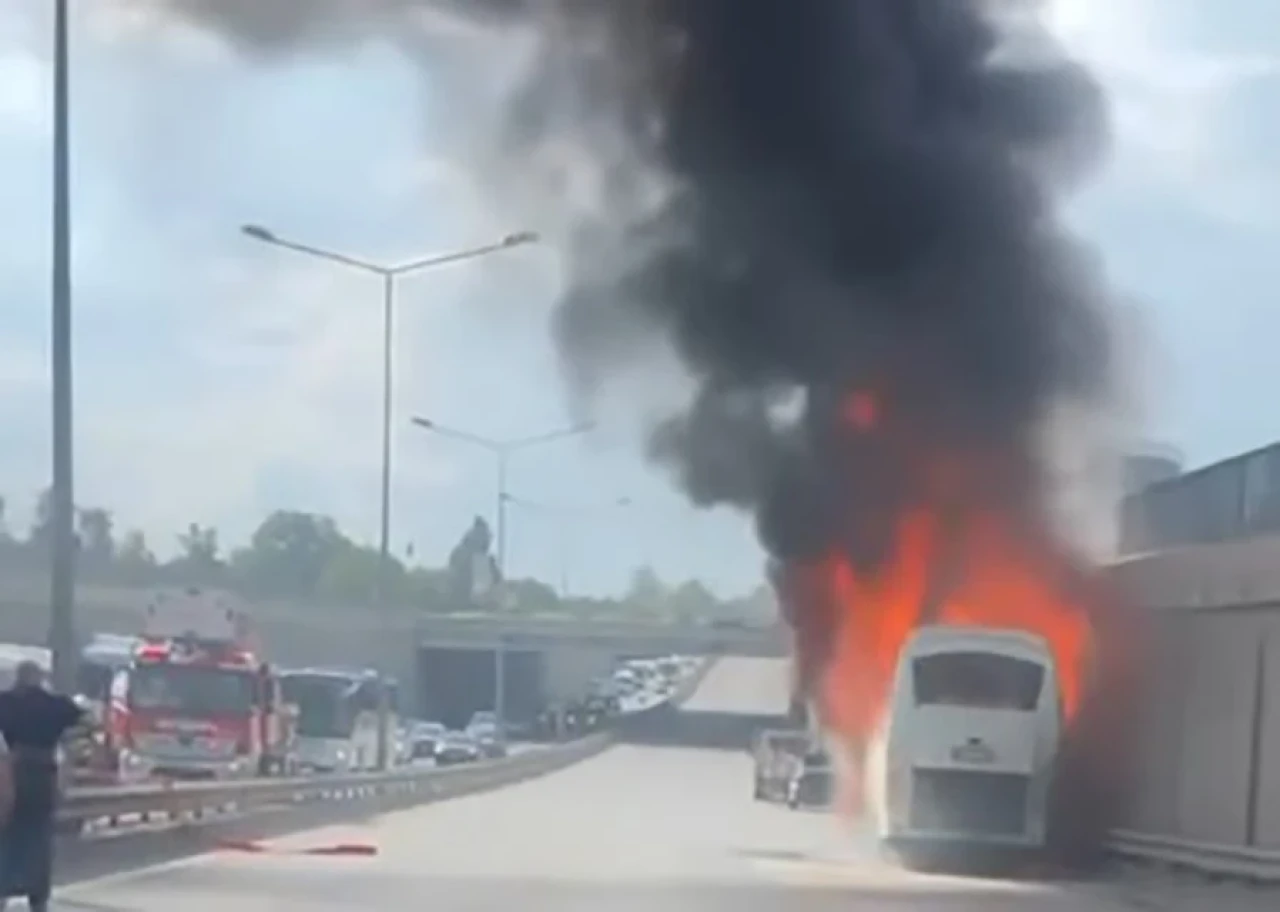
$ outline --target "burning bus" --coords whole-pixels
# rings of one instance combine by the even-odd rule
[[[951,848],[1038,851],[1045,849],[1063,720],[1055,659],[1045,639],[1022,631],[972,627],[927,626],[913,633],[901,651],[883,731],[877,736],[868,765],[867,790],[881,844],[910,861],[924,853]]]

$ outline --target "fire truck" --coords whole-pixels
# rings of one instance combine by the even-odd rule
[[[154,592],[146,605],[145,624],[130,660],[112,672],[104,722],[105,753],[118,778],[127,782],[153,778],[202,779],[281,774],[293,772],[294,710],[282,702],[278,676],[261,657],[247,613],[234,595],[216,590],[190,588]]]

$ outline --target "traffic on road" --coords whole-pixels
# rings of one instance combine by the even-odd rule
[[[81,654],[76,699],[85,711],[84,720],[63,744],[67,784],[100,785],[372,772],[408,764],[452,765],[501,758],[539,742],[561,741],[600,730],[616,717],[653,707],[670,698],[681,681],[696,669],[699,660],[681,656],[621,660],[609,675],[590,682],[581,698],[548,708],[530,721],[499,720],[493,710],[477,710],[460,730],[451,730],[440,721],[414,718],[404,707],[398,681],[372,668],[321,667],[283,668],[274,665],[245,605],[221,590],[192,587],[151,592],[137,635],[93,634]],[[0,643],[0,678],[31,659],[46,669],[52,664],[48,649]]]

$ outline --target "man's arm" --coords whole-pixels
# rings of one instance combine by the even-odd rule
[[[59,723],[64,733],[80,723],[84,714],[83,710],[79,707],[73,699],[61,694],[57,694],[58,712],[57,712]]]

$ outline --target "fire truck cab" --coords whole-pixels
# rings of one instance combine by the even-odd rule
[[[191,588],[156,592],[147,603],[144,630],[129,662],[113,671],[107,707],[104,733],[118,777],[129,782],[153,777],[195,779],[243,777],[291,772],[292,714],[282,703],[277,675],[259,656],[247,614],[233,595],[215,590]]]

